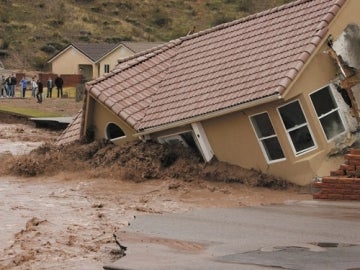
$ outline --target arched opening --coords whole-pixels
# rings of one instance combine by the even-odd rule
[[[113,123],[109,123],[106,128],[106,135],[107,139],[111,140],[114,139],[118,138],[126,136],[125,135],[125,134],[121,128],[117,125]]]

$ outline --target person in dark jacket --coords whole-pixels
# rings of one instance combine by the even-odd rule
[[[39,79],[37,82],[38,87],[37,88],[36,99],[37,97],[37,103],[42,103],[43,86],[43,84]]]
[[[61,75],[58,75],[55,80],[54,82],[56,87],[57,87],[58,98],[63,96],[63,79],[59,76]]]

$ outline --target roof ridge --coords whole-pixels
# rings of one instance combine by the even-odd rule
[[[104,52],[100,58],[98,58],[100,59],[105,55],[112,51],[121,44],[121,42],[115,43],[109,43],[105,42],[101,43],[95,43],[97,42],[91,43],[73,42],[69,45],[74,47],[89,58],[94,62],[98,60],[99,59],[95,59],[85,51],[78,46],[80,46],[85,45],[83,46],[95,45],[99,45],[100,48],[103,45],[114,45],[108,50],[104,51]]]

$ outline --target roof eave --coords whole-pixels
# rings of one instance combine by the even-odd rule
[[[51,63],[52,62],[56,59],[61,55],[71,48],[72,46],[73,48],[72,44],[67,45],[65,48],[64,48],[51,57],[48,61],[47,59],[47,63]]]
[[[96,60],[96,63],[100,62],[112,53],[122,47],[127,47],[124,44],[120,43],[118,43],[115,47],[104,54]]]
[[[209,113],[178,121],[150,128],[142,130],[132,136],[137,137],[147,135],[153,133],[162,131],[174,128],[179,127],[193,123],[198,122],[225,115],[231,113],[260,105],[281,99],[283,97],[278,93],[273,94],[273,95],[251,101],[227,108],[222,110],[216,111]]]

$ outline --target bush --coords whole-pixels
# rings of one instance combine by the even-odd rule
[[[240,2],[239,0],[238,9],[239,11],[248,12],[250,12],[252,7],[252,3],[251,0],[241,0]]]
[[[165,16],[156,16],[158,17],[154,18],[153,23],[156,25],[160,27],[164,27],[170,24],[171,20],[171,19]]]
[[[42,51],[46,53],[51,54],[55,52],[56,50],[56,48],[51,45],[48,44],[43,46],[39,49]]]
[[[36,56],[32,59],[33,65],[34,67],[39,70],[46,70],[48,66],[47,67],[48,63],[47,65],[47,59],[41,56]]]
[[[214,26],[225,23],[229,22],[234,20],[234,18],[228,17],[227,16],[223,14],[220,14],[213,20],[212,25]]]
[[[4,50],[0,49],[0,57],[5,57],[9,56],[9,54],[7,50]]]
[[[8,49],[9,45],[9,42],[5,40],[1,39],[0,42],[0,49],[4,50]]]

